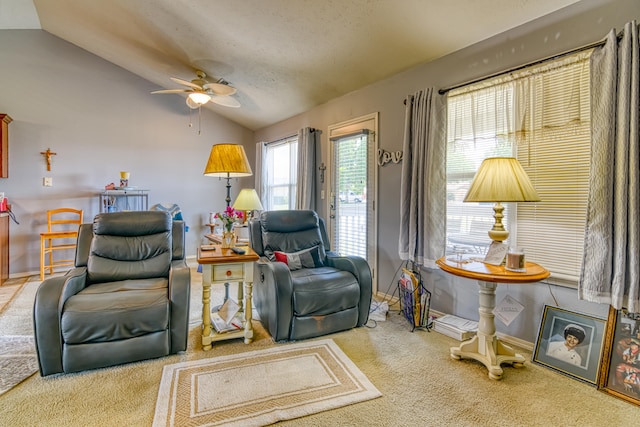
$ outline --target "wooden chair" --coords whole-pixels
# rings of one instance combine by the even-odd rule
[[[83,216],[83,211],[71,208],[61,208],[47,211],[47,215],[48,223],[47,232],[40,233],[41,252],[40,259],[40,280],[44,280],[45,269],[49,269],[49,274],[53,274],[55,267],[74,267],[74,258],[54,260],[54,251],[75,250],[76,246],[79,226],[82,224]],[[46,262],[48,254],[48,265]]]

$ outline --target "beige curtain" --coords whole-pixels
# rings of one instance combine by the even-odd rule
[[[632,312],[640,312],[640,227],[638,219],[640,212],[640,125],[639,119],[640,101],[640,54],[637,23],[633,21],[625,25],[622,36],[619,40],[614,29],[609,33],[603,46],[594,50],[591,61],[592,154],[589,201],[582,274],[579,283],[579,298],[588,301],[611,304],[616,309],[627,308]]]

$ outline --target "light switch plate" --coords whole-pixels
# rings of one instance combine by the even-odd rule
[[[44,177],[43,180],[43,186],[48,187],[52,187],[52,177]]]

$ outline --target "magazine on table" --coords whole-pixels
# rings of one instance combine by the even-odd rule
[[[212,312],[211,317],[213,326],[218,333],[233,331],[236,331],[242,329],[242,319],[239,313],[239,306],[236,302],[229,298],[225,302],[217,311]]]

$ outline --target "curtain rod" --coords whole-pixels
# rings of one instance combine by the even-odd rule
[[[576,48],[551,56],[525,64],[508,69],[509,70],[502,71],[459,84],[439,90],[438,93],[442,95],[452,90],[482,81],[488,79],[516,71],[551,60],[582,51],[602,46],[605,44],[606,40],[603,40],[580,47]],[[622,33],[619,33],[617,37],[620,39]]]

